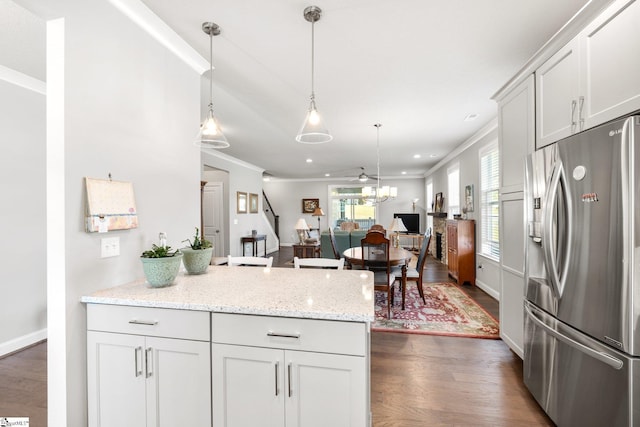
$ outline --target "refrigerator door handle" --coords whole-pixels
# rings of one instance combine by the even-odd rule
[[[545,202],[543,221],[542,240],[542,245],[545,261],[553,290],[557,299],[561,298],[564,288],[570,255],[570,246],[566,237],[564,241],[565,252],[563,255],[563,264],[560,271],[557,261],[556,254],[559,249],[553,239],[553,224],[559,190],[561,183],[564,190],[561,194],[564,198],[564,205],[566,208],[565,217],[558,219],[565,221],[566,230],[564,232],[565,236],[569,236],[571,235],[572,222],[571,224],[572,212],[571,201],[567,194],[568,187],[562,161],[558,161],[553,170]]]
[[[540,320],[532,310],[529,303],[525,301],[525,311],[527,315],[536,325],[544,330],[548,334],[554,337],[560,341],[608,365],[617,370],[621,369],[624,364],[621,360],[602,352],[593,349],[580,343],[557,331]]]

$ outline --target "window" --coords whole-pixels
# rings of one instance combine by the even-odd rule
[[[433,181],[428,181],[426,189],[426,212],[434,212],[433,193]],[[433,217],[428,215],[426,221],[427,229],[433,230]]]
[[[460,198],[459,169],[459,165],[457,164],[447,170],[448,178],[448,194],[445,195],[445,202],[446,208],[450,218],[453,218],[453,214],[460,214]]]
[[[493,259],[498,260],[500,256],[499,237],[499,150],[497,142],[494,142],[480,150],[480,187],[481,229],[481,253],[486,256]]]
[[[368,230],[376,221],[376,205],[372,203],[362,196],[362,187],[358,186],[346,187],[337,187],[329,186],[330,202],[329,223],[331,227],[339,227],[342,222],[357,222],[360,229]]]

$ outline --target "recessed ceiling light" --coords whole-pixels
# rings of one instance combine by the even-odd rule
[[[421,155],[419,154],[414,154],[413,157],[414,158],[416,159],[421,158]]]
[[[325,175],[325,177],[329,177],[332,175],[329,173],[325,173],[324,177]]]
[[[465,117],[464,120],[466,122],[472,121],[478,118],[478,114],[473,113],[475,114],[470,114]]]
[[[314,161],[312,159],[308,158],[307,160],[306,158],[306,163],[311,163]]]
[[[402,171],[401,173],[402,175],[406,175],[407,172],[406,171]]]
[[[265,182],[269,182],[270,180],[270,178],[268,177],[264,177],[263,180]]]

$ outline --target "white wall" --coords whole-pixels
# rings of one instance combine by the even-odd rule
[[[228,172],[228,184],[225,189],[228,217],[225,224],[227,229],[226,238],[226,247],[231,255],[242,255],[241,237],[249,235],[254,228],[260,234],[267,234],[267,253],[277,251],[279,247],[279,242],[263,211],[264,199],[262,193],[262,177],[263,169],[224,154],[223,150],[218,151],[203,151],[202,156],[203,169],[214,168]],[[259,195],[258,213],[237,213],[236,204],[237,192],[253,193]],[[229,140],[229,144],[233,144],[233,140]]]
[[[316,228],[318,224],[317,217],[302,213],[302,198],[317,198],[326,215],[320,218],[321,230],[326,230],[328,226],[329,210],[329,186],[338,185],[349,186],[362,185],[351,181],[308,181],[276,180],[264,183],[264,189],[275,211],[280,217],[280,229],[281,245],[286,246],[297,242],[298,238],[294,228],[296,221],[300,218],[304,218],[310,227]],[[425,212],[424,207],[425,181],[421,178],[414,179],[384,179],[384,185],[394,186],[398,187],[398,197],[393,200],[388,200],[380,204],[379,222],[386,227],[391,223],[394,213],[412,213],[412,199],[419,198],[416,208],[416,213],[420,213],[421,221],[421,230],[424,231],[425,225]]]
[[[488,144],[497,141],[497,124],[494,120],[486,126],[455,150],[450,155],[426,173],[426,181],[433,180],[433,186],[434,198],[436,193],[442,192],[445,198],[445,212],[450,201],[447,196],[449,194],[448,185],[447,169],[458,162],[460,173],[460,187],[459,191],[460,197],[464,197],[464,189],[466,185],[474,184],[474,212],[468,213],[468,218],[476,221],[476,254],[480,244],[481,219],[480,206],[480,189],[479,150]],[[497,262],[481,255],[476,255],[476,284],[494,298],[499,299],[500,291],[500,281],[499,266]],[[458,205],[463,207],[463,201],[459,200]]]
[[[45,95],[6,80],[0,75],[0,232],[3,242],[0,246],[0,263],[3,267],[0,285],[0,299],[2,306],[0,314],[0,356],[46,338],[46,257],[45,175]],[[40,30],[44,33],[45,25],[43,20]]]
[[[56,315],[50,316],[49,357],[49,425],[86,426],[86,308],[79,301],[82,295],[144,277],[138,255],[156,241],[159,231],[166,231],[169,245],[178,247],[199,223],[200,179],[200,152],[191,144],[199,126],[200,108],[200,76],[104,0],[85,0],[49,3],[50,7],[65,5],[54,12],[65,19],[49,22],[47,72],[49,82],[48,109],[51,115],[47,130],[48,148],[48,228],[61,255],[49,253],[50,257],[64,265],[49,265],[49,310]],[[119,237],[121,254],[117,257],[100,259],[100,241],[105,235],[85,232],[83,228],[84,192],[83,177],[107,178],[110,172],[114,179],[133,182],[139,216],[139,229],[110,232],[108,237]]]

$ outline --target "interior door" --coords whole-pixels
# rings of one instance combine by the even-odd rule
[[[223,182],[212,182],[205,185],[203,193],[203,215],[204,233],[205,239],[211,241],[214,247],[214,251],[213,256],[218,257],[226,256],[226,250],[224,246],[223,211],[224,204],[223,201]]]

